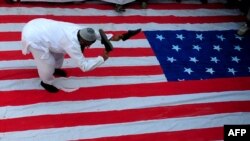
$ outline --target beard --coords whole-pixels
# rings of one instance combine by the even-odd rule
[[[85,46],[86,45],[80,45],[81,51],[84,52]]]

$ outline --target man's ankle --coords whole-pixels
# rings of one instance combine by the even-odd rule
[[[43,88],[47,90],[47,91],[51,93],[55,93],[59,91],[59,89],[52,85],[44,83],[42,80],[41,83],[40,83]]]
[[[56,70],[55,68],[54,75],[62,77],[67,77],[67,73],[63,70],[58,68]]]

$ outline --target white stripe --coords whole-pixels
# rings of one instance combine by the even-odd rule
[[[57,86],[58,88],[75,89],[82,87],[94,87],[99,86],[118,85],[139,84],[145,83],[166,82],[166,78],[163,74],[161,75],[149,75],[143,76],[145,75],[131,76],[116,76],[96,77],[79,77],[59,78],[55,79],[53,85]],[[43,89],[40,85],[40,81],[42,81],[38,78],[31,78],[33,79],[28,79],[8,80],[1,80],[0,83],[0,90],[3,91],[22,90]]]
[[[20,50],[20,54],[21,52],[21,43],[18,41],[9,41],[5,42],[4,40],[4,42],[0,42],[0,51],[13,51]]]
[[[92,8],[81,9],[79,8],[50,8],[32,7],[26,8],[28,7],[13,7],[15,8],[9,7],[0,7],[0,15],[46,15],[67,16],[121,16],[121,13],[119,13],[114,10],[100,10]],[[172,16],[172,15],[184,17],[193,16],[237,16],[241,14],[239,10],[237,9],[191,9],[180,10],[182,9],[174,10],[167,10],[141,9],[132,9],[126,8],[126,12],[122,13],[122,16]]]
[[[114,67],[131,66],[146,66],[159,65],[159,63],[155,56],[150,56],[146,57],[110,57],[105,63],[98,67]],[[21,69],[35,69],[36,67],[35,63],[33,59],[29,59],[27,60],[18,60],[4,61],[0,61],[0,70],[4,70]],[[63,64],[63,68],[77,68],[78,66],[76,62],[72,59],[70,58],[66,58],[68,59],[65,59]],[[88,58],[86,59],[90,59],[92,58]]]
[[[98,125],[82,126],[70,127],[58,128],[35,130],[21,131],[2,133],[0,133],[0,137],[2,141],[18,141],[22,140],[29,141],[61,141],[82,139],[86,139],[106,137],[111,137],[120,136],[141,134],[163,132],[170,132],[186,130],[197,129],[209,128],[216,127],[222,127],[229,124],[250,124],[250,113],[248,112],[242,113],[233,113],[217,114],[201,116],[190,117],[178,118],[174,118],[155,120],[141,121],[124,123],[108,124]]]
[[[91,24],[93,23],[87,24],[79,24],[85,26],[90,26],[93,28],[97,29],[101,28],[105,30],[112,31],[116,31],[127,30],[131,29],[142,28],[143,31],[152,30],[184,30],[203,31],[222,30],[229,30],[233,29],[236,30],[244,23],[242,22],[228,22],[224,23],[214,23],[194,24],[190,24],[186,23],[180,24],[176,23],[170,24],[146,23],[123,24],[115,24],[111,23],[101,24]],[[11,23],[9,24],[0,24],[0,31],[5,32],[21,31],[24,25],[24,23]]]
[[[147,39],[129,39],[131,40],[124,41],[112,42],[112,44],[114,47],[115,48],[151,48],[149,43]],[[19,41],[13,41],[11,42],[0,42],[0,51],[8,51],[21,50],[21,42]],[[91,48],[104,48],[103,43],[102,45],[100,41],[96,41],[92,46],[91,44]],[[21,51],[20,52],[21,54]]]
[[[34,104],[22,106],[10,106],[0,107],[0,115],[1,115],[0,119],[5,119],[23,117],[42,115],[51,115],[71,113],[93,112],[108,111],[120,110],[133,109],[146,108],[153,107],[170,106],[190,104],[209,103],[220,102],[241,101],[245,101],[250,100],[250,95],[249,97],[250,90],[246,91],[232,91],[212,93],[207,93],[187,94],[167,96],[162,96],[140,97],[119,98],[115,99],[107,99],[93,100],[77,101],[71,102],[73,101],[50,102]]]

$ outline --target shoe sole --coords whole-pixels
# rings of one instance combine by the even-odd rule
[[[108,52],[113,50],[113,46],[109,40],[108,39],[106,35],[102,29],[99,29],[99,32],[101,36],[101,39],[105,41],[103,42],[106,42],[107,43],[109,47],[107,47],[105,46],[106,51],[108,51]]]

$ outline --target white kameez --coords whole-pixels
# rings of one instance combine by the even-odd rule
[[[53,84],[54,78],[52,75],[56,67],[60,67],[62,65],[64,54],[68,54],[71,58],[75,60],[82,71],[88,71],[92,70],[101,65],[104,61],[103,57],[99,56],[93,59],[86,59],[81,51],[80,45],[77,38],[77,33],[79,29],[86,28],[72,23],[56,21],[48,19],[38,18],[40,19],[35,19],[27,23],[24,27],[22,33],[22,53],[25,55],[31,52],[34,58],[37,65],[39,75],[43,82],[49,84]],[[99,40],[101,39],[100,35],[96,30],[97,39]],[[45,69],[49,67],[52,67],[52,69]],[[108,35],[109,38],[113,35]],[[47,64],[47,67],[43,66]]]

